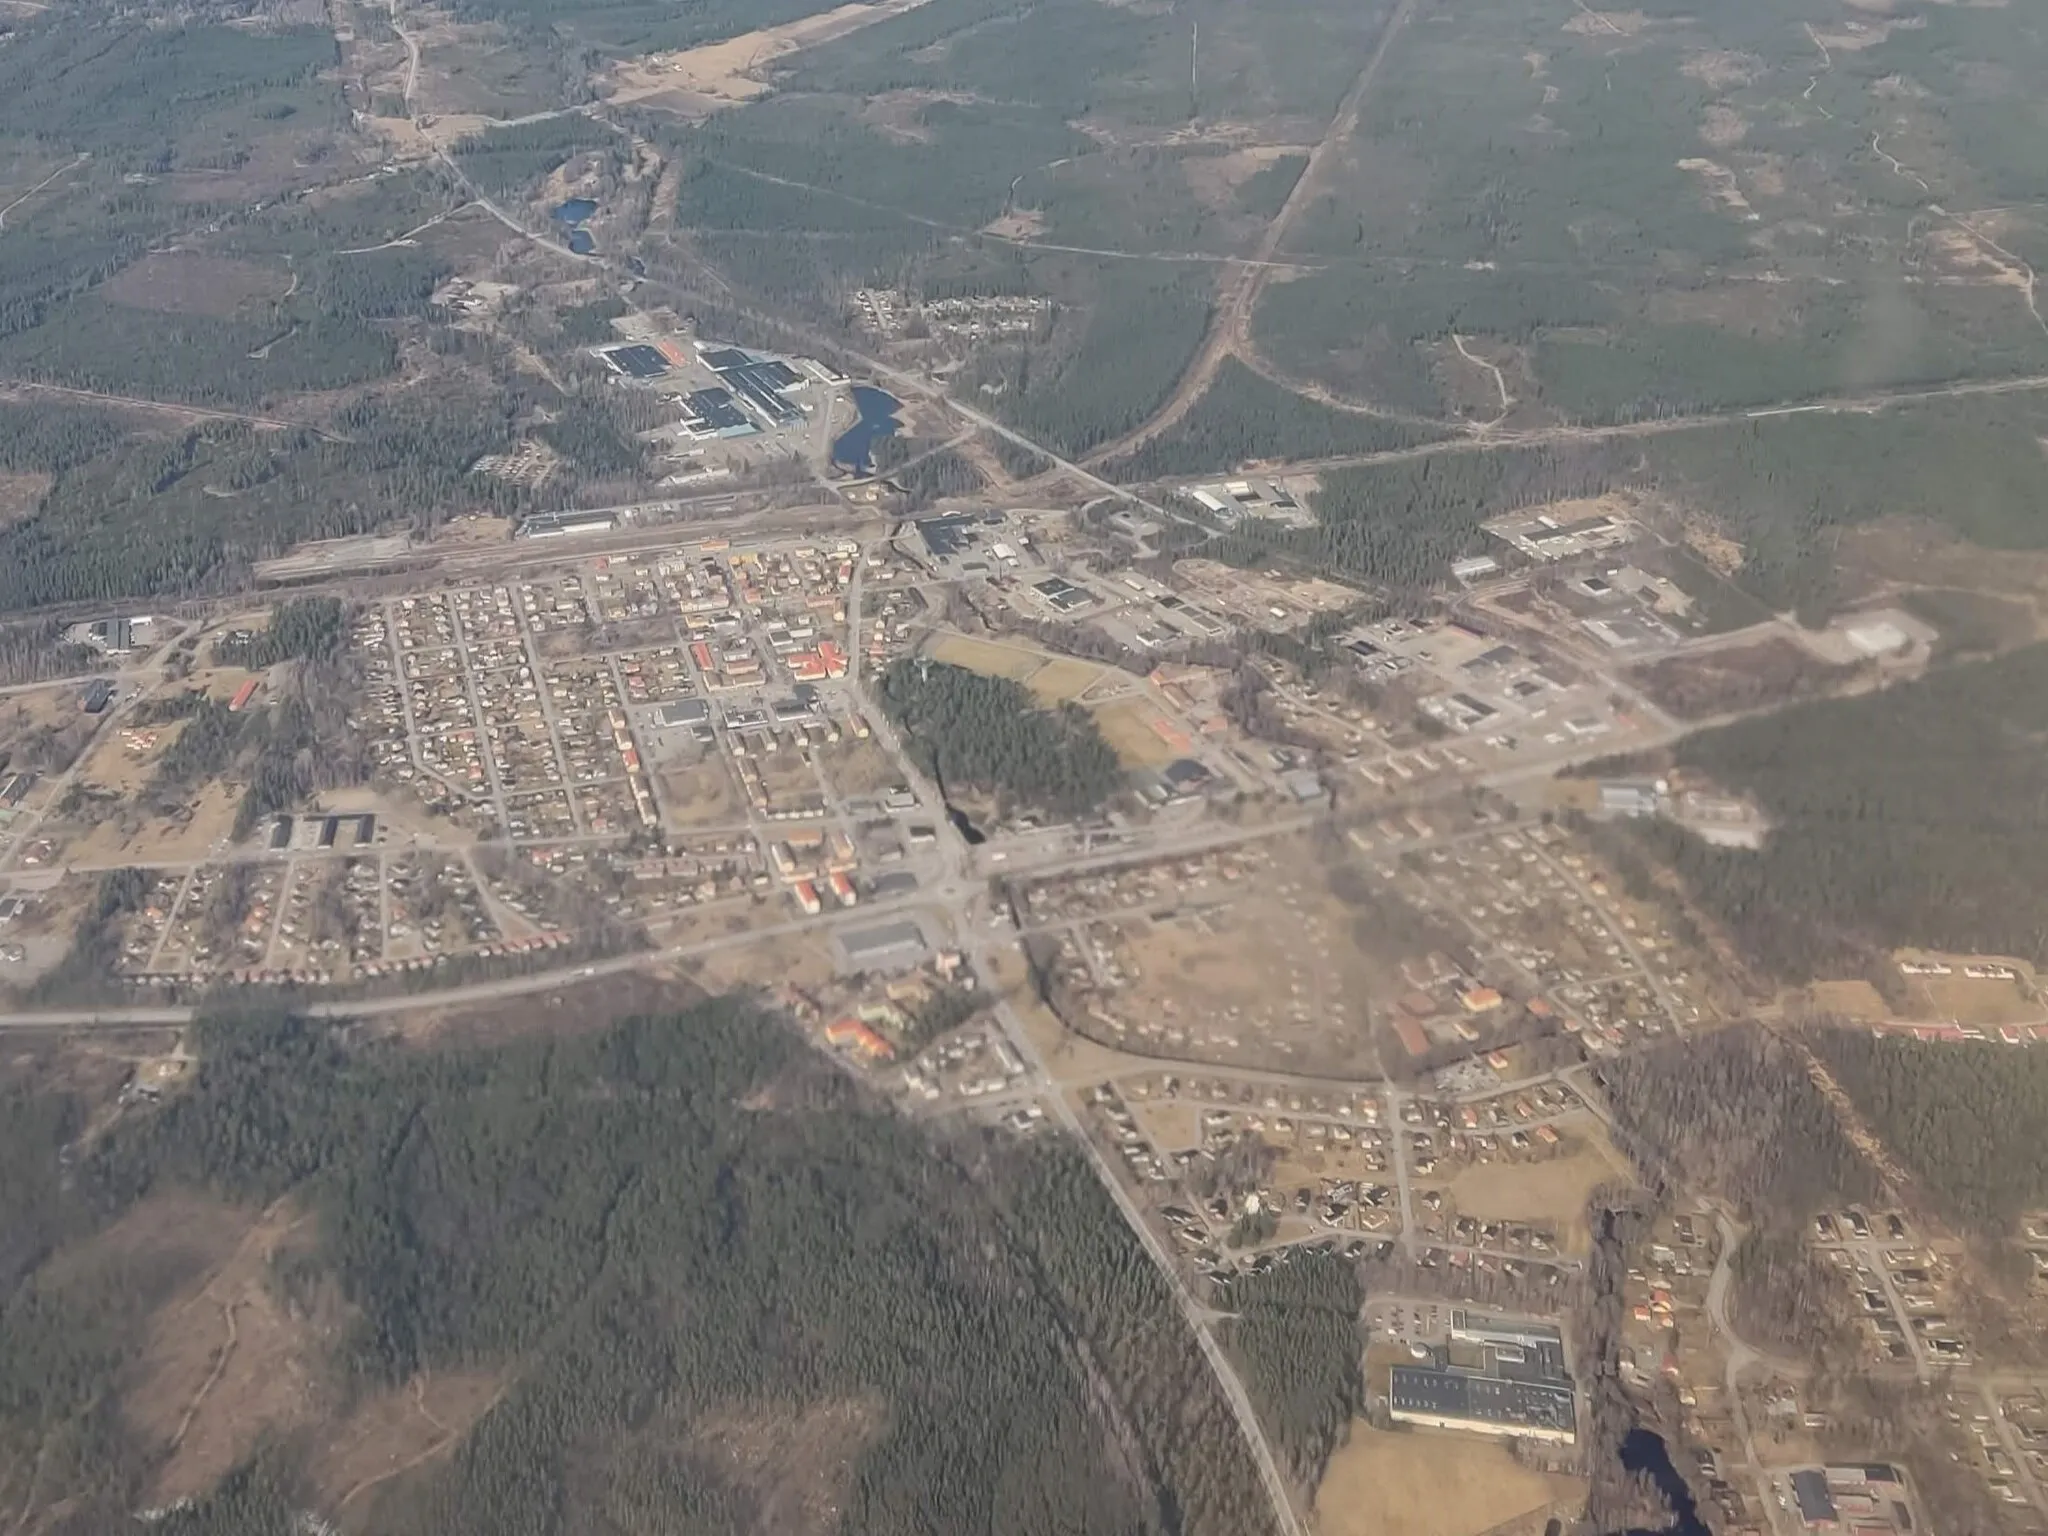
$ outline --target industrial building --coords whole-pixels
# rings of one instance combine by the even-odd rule
[[[670,371],[670,361],[658,347],[643,342],[602,349],[599,354],[612,369],[623,377],[637,381],[648,381],[661,377]]]
[[[1576,1441],[1576,1392],[1567,1370],[1561,1333],[1552,1325],[1502,1319],[1454,1308],[1447,1340],[1428,1365],[1391,1367],[1388,1406],[1396,1422],[1569,1444]]]
[[[617,527],[619,518],[613,513],[601,511],[557,511],[532,515],[522,520],[515,537],[528,539],[556,537],[587,533],[611,531]]]
[[[785,427],[801,419],[803,411],[786,398],[784,392],[808,387],[809,380],[784,360],[755,357],[737,348],[725,347],[702,351],[702,360],[717,376],[727,391],[772,427]]]

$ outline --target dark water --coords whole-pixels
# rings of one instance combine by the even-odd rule
[[[581,255],[593,254],[595,248],[594,239],[587,230],[576,228],[571,231],[567,241],[568,249],[573,253]]]
[[[960,810],[948,804],[946,811],[948,819],[959,832],[966,843],[972,846],[977,846],[986,842],[986,838]]]
[[[881,390],[866,386],[855,386],[851,392],[859,415],[858,421],[832,444],[831,459],[835,465],[863,474],[871,473],[873,446],[879,439],[893,435],[900,424],[895,413],[901,404],[897,399]]]
[[[1674,1512],[1672,1523],[1662,1531],[1629,1531],[1621,1536],[1711,1536],[1709,1529],[1700,1516],[1689,1486],[1673,1465],[1665,1442],[1655,1432],[1639,1427],[1628,1433],[1619,1450],[1624,1470],[1647,1473]]]
[[[594,215],[598,206],[595,200],[584,198],[572,198],[562,203],[553,210],[552,216],[556,221],[573,226],[581,225]]]

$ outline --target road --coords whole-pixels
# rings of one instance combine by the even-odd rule
[[[1752,1366],[1769,1358],[1742,1339],[1728,1318],[1727,1301],[1732,1275],[1732,1257],[1743,1235],[1726,1212],[1716,1205],[1713,1212],[1719,1236],[1719,1249],[1707,1290],[1706,1307],[1712,1328],[1722,1337],[1727,1353],[1725,1376],[1726,1395],[1732,1421],[1743,1448],[1747,1469],[1774,1536],[1792,1536],[1784,1527],[1785,1518],[1770,1487],[1769,1476],[1758,1453],[1739,1382]]]
[[[1393,42],[1413,14],[1418,0],[1398,0],[1373,49],[1320,140],[1313,146],[1301,173],[1281,208],[1269,222],[1250,261],[1233,271],[1201,346],[1167,403],[1138,429],[1091,451],[1090,463],[1107,463],[1148,441],[1179,422],[1210,385],[1223,361],[1247,344],[1253,310],[1288,231],[1317,194],[1327,162],[1355,135],[1362,109]]]
[[[992,1013],[1034,1082],[1043,1087],[1043,1103],[1085,1155],[1097,1177],[1160,1274],[1229,1404],[1265,1488],[1280,1536],[1309,1536],[1244,1383],[1213,1333],[1212,1312],[1195,1297],[1182,1270],[1154,1225],[1148,1221],[1101,1147],[1088,1134],[1071,1101],[1048,1066],[1036,1040],[1007,998],[999,998]],[[949,872],[932,891],[955,913],[961,946],[979,976],[991,978],[998,974],[989,957],[988,925],[981,915],[987,885],[973,874],[973,852],[948,816],[936,817]],[[919,771],[884,713],[867,700],[866,712],[878,742],[897,760],[924,804],[940,808],[945,802],[937,787]]]
[[[1510,449],[1573,443],[1595,443],[1709,429],[1747,420],[1764,420],[1799,414],[1874,414],[1911,404],[2048,390],[2048,375],[2028,375],[2010,378],[1964,381],[1944,386],[1899,389],[1762,407],[1744,408],[1598,426],[1568,425],[1503,432],[1471,433],[1404,448],[1294,460],[1268,465],[1261,473],[1282,476],[1414,461],[1449,455],[1497,452]],[[1186,475],[1145,482],[1142,488],[1158,491],[1185,483]]]

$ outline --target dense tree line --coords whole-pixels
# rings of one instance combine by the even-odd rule
[[[1281,555],[1317,572],[1364,581],[1401,594],[1426,591],[1448,583],[1450,562],[1482,546],[1481,524],[1488,518],[1519,506],[1571,496],[1596,494],[1608,488],[1609,476],[1597,459],[1545,448],[1453,455],[1327,472],[1312,502],[1318,518],[1312,527],[1292,530],[1260,519],[1216,541],[1209,551],[1217,557],[1252,565]]]
[[[526,393],[466,388],[365,397],[340,411],[332,439],[305,432],[264,432],[225,422],[129,448],[118,445],[61,473],[34,516],[0,530],[0,607],[19,609],[60,602],[222,589],[246,578],[250,562],[280,553],[301,540],[364,533],[402,515],[429,529],[443,514],[489,505],[514,513],[531,503],[531,493],[467,475],[478,457],[514,442]]]
[[[1110,471],[1118,479],[1143,481],[1172,476],[1220,473],[1257,460],[1283,461],[1373,452],[1427,441],[1429,434],[1382,418],[1344,413],[1318,403],[1274,383],[1231,358],[1193,408],[1175,426],[1114,463]]]
[[[1806,1218],[1824,1206],[1875,1199],[1880,1189],[1874,1172],[1851,1143],[1805,1071],[1798,1050],[1753,1025],[1672,1041],[1601,1064],[1600,1078],[1626,1149],[1646,1173],[1670,1186],[1718,1191],[1756,1225],[1785,1224],[1803,1233]]]
[[[1728,932],[1761,972],[1799,982],[1820,974],[1862,974],[1903,944],[2048,957],[2048,906],[2037,874],[2048,845],[2048,767],[2034,741],[2048,726],[2048,647],[2032,646],[1982,664],[1945,669],[1883,691],[1804,705],[1687,738],[1675,750],[1679,764],[1758,799],[1774,826],[1762,851],[1713,848],[1660,823],[1628,829],[1678,874],[1688,894]]]
[[[232,130],[274,124],[293,114],[303,91],[338,60],[332,32],[312,27],[245,28],[214,25],[159,25],[150,17],[128,14],[118,18],[38,16],[14,23],[0,58],[0,134],[70,153],[84,151],[129,170],[169,170],[176,146],[202,124],[210,128],[215,153]]]
[[[569,307],[558,312],[555,317],[564,344],[571,346],[591,346],[614,340],[616,335],[610,322],[629,312],[625,300],[615,296],[604,296],[589,302]]]
[[[1942,1215],[1988,1236],[2010,1237],[2021,1212],[2048,1207],[2048,1149],[2038,1130],[2048,1119],[2048,1062],[2039,1053],[1990,1044],[1921,1042],[1846,1029],[1817,1031],[1812,1040],[1877,1135],[1937,1204]]]
[[[887,477],[905,493],[907,511],[925,510],[942,499],[972,495],[986,487],[986,477],[970,459],[932,439],[894,435],[877,440],[871,453],[874,472]]]
[[[1123,778],[1115,757],[1087,712],[1071,704],[1045,709],[1021,683],[921,659],[907,658],[892,665],[879,679],[878,700],[923,768],[948,790],[978,790],[1029,806],[1072,815],[1092,811],[1115,793]]]
[[[1243,1274],[1230,1282],[1222,1305],[1235,1315],[1226,1327],[1226,1343],[1243,1364],[1248,1390],[1264,1424],[1296,1480],[1311,1488],[1365,1406],[1364,1339],[1358,1320],[1364,1299],[1355,1265],[1335,1254],[1309,1254],[1261,1275]]]
[[[458,140],[452,149],[459,168],[489,197],[522,192],[579,153],[599,151],[617,155],[624,147],[617,135],[602,123],[581,115],[573,114],[515,126],[491,128]]]
[[[1701,434],[1678,434],[1656,440],[1645,456],[1653,479],[1710,509],[1719,527],[1744,547],[1744,561],[1733,580],[1775,612],[1796,608],[1810,621],[1823,617],[1842,592],[1837,549],[1843,530],[1885,517],[1924,521],[1988,549],[2039,549],[2048,541],[2039,509],[2048,499],[2048,458],[2035,447],[2048,426],[2048,415],[2033,401],[2015,399],[1968,406],[1939,403],[1878,417],[1812,414],[1746,422]]]
[[[421,249],[399,248],[333,257],[324,268],[315,298],[320,311],[330,316],[374,319],[406,317],[423,318],[429,313],[431,295],[453,270],[447,259],[437,253]]]
[[[1044,346],[994,349],[978,357],[962,375],[960,388],[985,404],[992,395],[997,412],[1014,428],[1072,458],[1141,425],[1168,399],[1206,332],[1212,298],[1205,275],[1178,271],[1159,272],[1129,262],[1117,270],[1109,263],[1088,275],[1086,300],[1063,312]]]
[[[318,1249],[278,1273],[293,1305],[326,1283],[340,1286],[355,1318],[338,1348],[363,1385],[397,1384],[417,1370],[503,1371],[508,1391],[449,1457],[379,1489],[364,1514],[395,1534],[581,1530],[595,1517],[632,1529],[748,1529],[795,1463],[737,1466],[707,1430],[738,1418],[782,1428],[814,1410],[854,1415],[844,1479],[831,1492],[840,1530],[884,1536],[922,1528],[1071,1536],[1256,1536],[1270,1527],[1262,1490],[1227,1409],[1151,1267],[1078,1157],[1059,1149],[936,1144],[914,1123],[861,1107],[845,1080],[808,1060],[792,1036],[744,1006],[720,1001],[679,1017],[637,1018],[585,1037],[432,1053],[345,1043],[332,1026],[266,1016],[208,1022],[192,1089],[98,1142],[75,1169],[73,1200],[103,1222],[156,1192],[199,1186],[244,1203],[292,1195],[317,1215]],[[91,1455],[49,1459],[38,1501],[118,1524],[135,1505],[143,1456],[108,1395],[156,1305],[187,1272],[171,1261],[152,1276],[91,1262],[31,1277],[0,1304],[0,1433],[66,1436]],[[307,1505],[306,1439],[284,1438],[175,1520],[186,1536],[253,1536]],[[11,1160],[56,1163],[62,1123],[0,1131]],[[4,1210],[36,1211],[48,1194],[8,1187]]]
[[[213,653],[216,664],[262,670],[283,661],[300,659],[331,660],[340,653],[348,641],[349,612],[339,598],[310,597],[286,600],[275,607],[265,628],[243,637],[231,635],[218,642]]]

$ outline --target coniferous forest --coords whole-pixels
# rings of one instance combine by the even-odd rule
[[[781,1478],[822,1475],[845,1531],[1241,1535],[1267,1529],[1267,1505],[1232,1419],[1153,1270],[1078,1157],[1060,1148],[945,1139],[868,1105],[770,1016],[723,1000],[569,1039],[431,1052],[348,1040],[333,1025],[266,1015],[204,1025],[197,1082],[162,1107],[130,1117],[82,1157],[58,1156],[80,1125],[63,1095],[40,1095],[0,1122],[0,1286],[0,1444],[44,1459],[38,1505],[70,1499],[74,1531],[127,1528],[155,1458],[117,1409],[132,1360],[182,1279],[176,1252],[106,1258],[92,1234],[149,1202],[198,1190],[251,1211],[284,1200],[318,1236],[278,1264],[274,1282],[300,1316],[338,1292],[327,1392],[340,1403],[435,1372],[494,1372],[504,1390],[453,1453],[383,1485],[358,1517],[389,1533],[756,1530]],[[173,1517],[181,1532],[282,1536],[302,1510],[330,1515],[306,1469],[321,1428],[283,1428],[215,1492]],[[789,1425],[822,1411],[848,1427],[835,1465],[799,1466],[789,1443],[749,1468],[717,1448],[732,1424]]]

